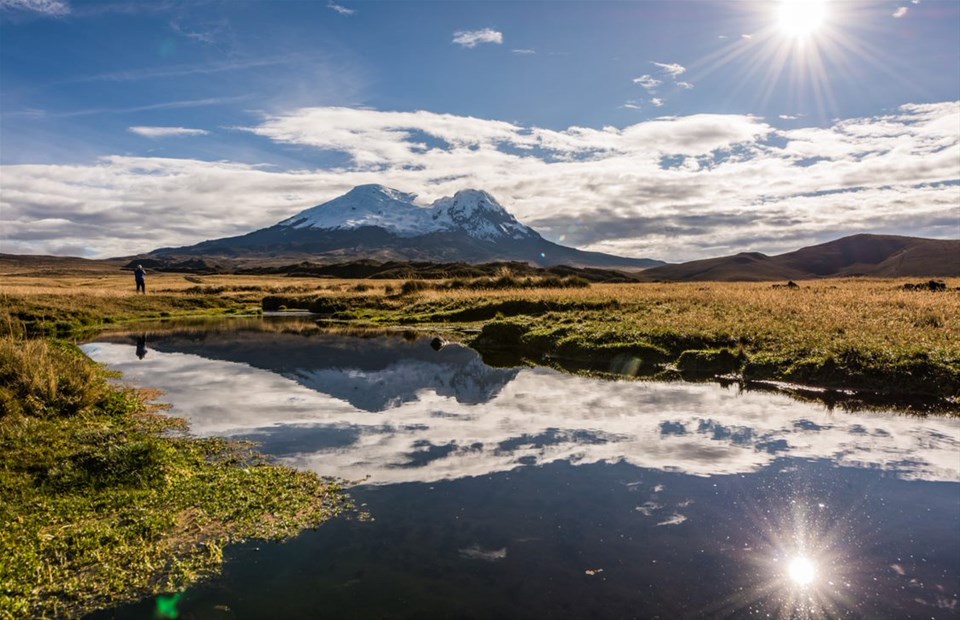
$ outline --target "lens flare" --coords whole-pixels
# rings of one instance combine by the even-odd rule
[[[790,580],[795,584],[802,587],[811,584],[816,577],[816,566],[810,559],[800,556],[791,560],[787,567],[787,574]]]

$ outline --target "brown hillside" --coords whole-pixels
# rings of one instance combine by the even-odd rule
[[[650,269],[642,272],[641,278],[647,280],[714,281],[749,281],[809,279],[827,277],[862,276],[887,277],[951,277],[960,275],[960,240],[940,240],[888,235],[859,234],[777,256],[768,256],[758,253],[743,253],[731,256],[702,260]]]

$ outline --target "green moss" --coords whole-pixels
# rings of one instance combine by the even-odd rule
[[[110,385],[105,372],[73,347],[4,337],[0,344],[0,467],[0,617],[71,616],[148,594],[180,589],[219,569],[224,544],[247,538],[283,538],[317,525],[350,507],[339,483],[270,463],[245,444],[169,434],[183,422],[151,413],[139,393]]]

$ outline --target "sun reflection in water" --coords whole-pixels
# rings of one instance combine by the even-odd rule
[[[799,556],[791,559],[787,567],[787,574],[790,580],[798,586],[803,587],[807,586],[815,580],[817,572],[815,563],[803,556]]]
[[[870,534],[862,530],[862,522],[855,517],[857,505],[849,505],[837,514],[821,498],[809,496],[794,489],[784,497],[750,501],[740,515],[743,520],[730,527],[745,533],[744,538],[730,549],[730,559],[742,576],[739,587],[731,589],[726,597],[701,610],[703,616],[738,617],[757,614],[772,618],[792,618],[813,619],[839,617],[858,606],[857,597],[865,574],[874,570],[857,557]]]

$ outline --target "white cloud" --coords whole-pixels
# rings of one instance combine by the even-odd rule
[[[681,81],[676,83],[677,86],[682,89],[686,90],[693,89],[694,85],[691,83],[683,81]]]
[[[619,107],[626,109],[631,109],[638,110],[642,109],[642,100],[629,100]]]
[[[648,74],[645,74],[641,76],[633,79],[633,83],[638,84],[649,91],[653,91],[662,84],[662,81],[655,78]]]
[[[908,7],[899,7],[892,15],[892,17],[897,18],[902,18],[908,14]]]
[[[678,77],[686,71],[686,68],[676,63],[662,63],[651,61],[652,64],[660,68],[660,70],[674,78]]]
[[[503,37],[502,33],[488,28],[474,31],[459,31],[455,32],[452,42],[467,48],[473,48],[480,44],[486,43],[503,44]]]
[[[338,13],[338,14],[347,16],[355,14],[356,11],[343,6],[333,2],[329,2],[326,7],[328,8]]]
[[[532,55],[536,54],[536,51],[532,49],[512,49],[511,52],[518,55]]]
[[[0,9],[17,10],[30,11],[52,16],[60,16],[69,14],[71,10],[69,3],[62,0],[0,0]]]
[[[741,38],[744,39],[749,40],[753,38],[753,35],[751,34],[741,34]]]
[[[206,130],[181,127],[163,127],[141,126],[130,126],[127,131],[149,138],[156,138],[186,136],[208,135],[210,132]]]
[[[769,252],[785,251],[855,232],[882,232],[933,237],[957,237],[956,209],[960,179],[960,101],[904,106],[890,115],[840,120],[831,126],[777,129],[754,116],[727,114],[663,117],[621,127],[549,129],[494,120],[426,112],[395,112],[350,108],[303,108],[272,116],[245,130],[272,141],[346,154],[349,162],[336,169],[277,170],[232,162],[146,157],[106,157],[91,165],[3,165],[3,190],[0,201],[0,244],[4,252],[43,253],[84,246],[88,255],[115,256],[243,233],[270,225],[364,183],[381,183],[419,194],[424,203],[467,187],[485,188],[517,216],[549,238],[586,249],[677,261],[749,250]]]
[[[656,107],[661,107],[663,106],[665,102],[663,99],[659,98],[650,98],[650,103]]]
[[[781,114],[777,117],[784,120],[796,120],[800,117],[796,115],[783,114]]]

